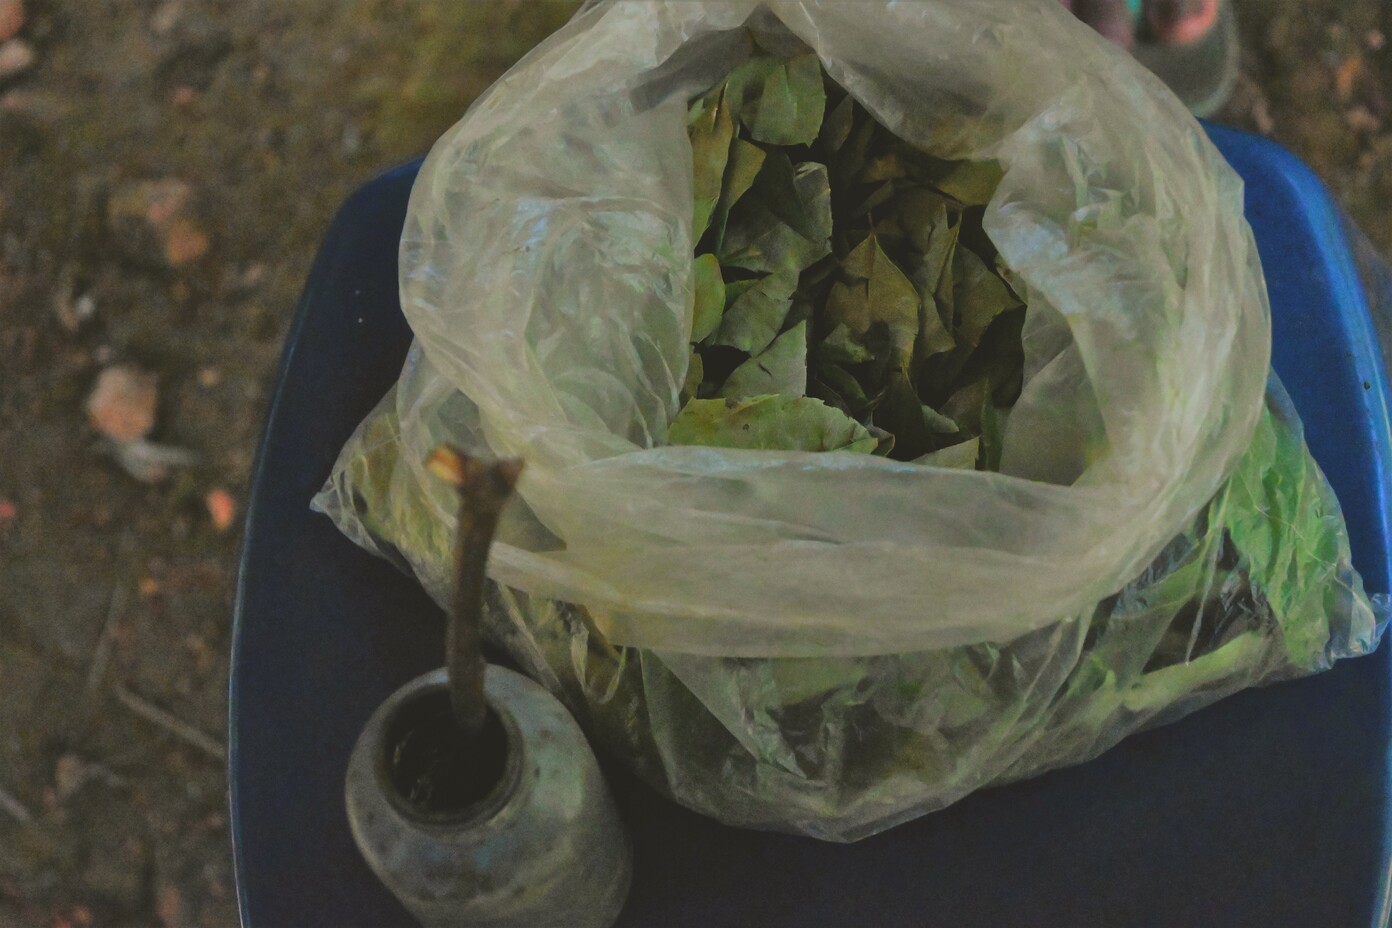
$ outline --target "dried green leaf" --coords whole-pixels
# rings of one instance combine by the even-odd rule
[[[944,325],[934,296],[930,293],[923,296],[920,305],[920,328],[918,340],[915,344],[915,357],[922,362],[937,355],[950,351],[957,346],[957,341]]]
[[[855,364],[870,360],[873,354],[853,336],[845,323],[838,323],[821,342],[817,350],[818,356],[830,363]]]
[[[825,291],[839,268],[834,256],[830,254],[803,271],[799,279],[799,293],[820,313],[820,308],[825,299]]]
[[[934,191],[927,188],[899,183],[896,187],[896,194],[893,206],[896,220],[912,247],[940,269],[945,259],[943,251],[947,239],[956,240],[959,209],[946,198]]]
[[[942,405],[940,412],[956,422],[964,434],[973,436],[981,434],[981,410],[989,396],[989,383],[984,379],[973,382],[957,391]]]
[[[823,364],[818,367],[814,378],[809,381],[809,394],[825,398],[830,397],[831,404],[843,409],[856,418],[860,418],[869,405],[869,400],[859,381],[850,373],[841,366],[833,364]]]
[[[719,196],[710,224],[715,236],[714,247],[719,250],[724,240],[730,212],[752,186],[761,169],[766,155],[763,149],[742,139],[736,138],[732,144]]]
[[[1019,306],[1018,301],[1002,279],[974,252],[966,248],[958,248],[954,258],[953,301],[957,324],[956,331],[959,338],[972,345],[977,345],[992,321],[1002,313]]]
[[[890,457],[895,446],[895,436],[890,433],[871,424],[866,426],[870,434],[877,440],[878,444],[873,453],[877,456]]]
[[[724,91],[724,84],[717,86],[704,95],[693,99],[690,103],[688,109],[687,124],[688,130],[708,119],[710,113],[722,98]]]
[[[690,356],[688,369],[680,395],[680,402],[684,404],[697,397],[704,379],[704,366],[703,359],[699,352],[693,351]]]
[[[762,196],[746,196],[732,213],[719,254],[723,265],[759,272],[796,275],[830,253],[831,212],[829,187],[825,166],[806,163],[798,167],[794,179],[794,187],[815,232],[816,238],[807,238],[771,211]]]
[[[825,701],[840,691],[848,694],[870,674],[870,664],[861,658],[832,657],[828,658],[797,658],[768,661],[769,677],[781,706],[793,706],[811,699]]]
[[[920,335],[914,356],[920,361],[953,349],[958,344],[950,329],[953,319],[951,288],[950,262],[957,243],[958,227],[953,221],[954,214],[942,199],[928,191],[912,191],[925,195],[905,197],[907,204],[901,212],[913,226],[909,236],[924,254],[912,268],[909,276],[921,295]],[[945,301],[939,298],[940,291],[950,298]],[[945,268],[949,269],[946,283],[944,279]]]
[[[747,449],[872,452],[878,443],[865,427],[844,413],[814,398],[770,395],[740,401],[719,399],[691,401],[678,414],[669,427],[669,442],[680,445],[697,445]]]
[[[920,396],[929,404],[939,405],[964,383],[974,378],[962,379],[962,373],[976,353],[977,348],[960,341],[953,349],[933,356],[920,364],[915,376]]]
[[[725,309],[726,297],[726,288],[718,260],[714,255],[707,254],[696,257],[693,264],[693,281],[694,303],[691,342],[702,342],[718,329]]]
[[[718,90],[699,101],[692,109],[689,133],[693,154],[693,194],[694,200],[693,241],[699,241],[707,228],[721,196],[734,130],[728,107],[723,102],[723,94]]]
[[[981,433],[980,437],[981,455],[981,470],[999,471],[1002,453],[1003,435],[1009,411],[997,408],[988,393],[983,404],[981,415]]]
[[[960,441],[963,437],[956,422],[921,402],[906,377],[899,373],[891,379],[880,403],[875,409],[874,420],[876,425],[891,432],[896,438],[894,457],[900,460],[912,460],[946,445]]]
[[[868,214],[889,202],[897,198],[898,190],[894,181],[886,181],[871,192],[862,203],[853,210],[851,216],[862,216]],[[879,226],[876,231],[883,236],[883,226]]]
[[[1021,286],[1003,264],[981,226],[981,213],[1002,177],[997,163],[943,161],[895,138],[824,74],[811,53],[786,60],[766,48],[690,110],[699,236],[703,214],[710,219],[696,270],[693,340],[704,345],[693,358],[681,396],[688,403],[673,424],[673,441],[741,447],[822,448],[856,444],[859,450],[948,467],[998,467],[1004,418],[1019,393],[1023,368]],[[724,119],[730,131],[718,192],[711,189],[716,154]],[[817,161],[795,165],[784,146],[811,146]],[[860,430],[825,439],[827,422]],[[825,332],[809,351],[808,336]]]
[[[997,188],[1003,176],[1003,170],[997,161],[976,162],[963,161],[954,163],[949,171],[935,182],[937,188],[967,206],[985,206]]]
[[[779,335],[761,354],[747,360],[732,372],[718,393],[723,398],[741,398],[772,394],[799,396],[806,394],[807,380],[807,322],[801,322]]]
[[[953,297],[954,276],[952,271],[960,235],[960,213],[945,210],[946,225],[936,225],[929,236],[923,251],[924,258],[920,267],[924,276],[921,281],[916,279],[925,293],[932,293],[936,299],[942,321],[950,326],[954,318]]]
[[[714,339],[715,344],[737,348],[753,356],[764,351],[783,328],[791,307],[792,296],[796,283],[795,278],[778,275],[769,275],[757,281],[727,306],[718,331]]]
[[[912,283],[884,252],[876,236],[871,234],[849,254],[841,266],[847,282],[834,284],[828,296],[827,317],[834,323],[844,323],[852,334],[862,336],[879,322],[888,327],[900,363],[907,366],[919,329],[919,295]]]
[[[827,150],[833,152],[839,149],[846,143],[854,124],[854,109],[856,104],[853,98],[847,94],[833,107],[828,110],[819,133],[818,142]]]
[[[829,245],[816,245],[790,227],[767,212],[756,220],[729,226],[724,248],[720,252],[721,261],[725,265],[759,273],[777,273],[789,276],[795,276],[829,252]]]
[[[1026,297],[1027,289],[1024,280],[1006,264],[1002,256],[997,255],[993,264],[996,272],[1008,286],[1018,302],[1023,305],[1027,302]]]
[[[872,183],[903,178],[907,176],[907,170],[897,154],[892,151],[886,153],[870,156],[867,162],[858,175],[857,179],[858,183]]]
[[[823,166],[808,163],[795,167],[785,153],[779,150],[768,151],[761,169],[748,195],[750,203],[756,201],[775,217],[812,242],[825,241],[830,235],[832,224],[828,184],[825,197],[819,182],[805,182],[800,190],[796,180],[799,173],[814,173]]]
[[[731,281],[725,284],[725,311],[729,309],[734,303],[748,291],[760,283],[763,278],[756,277]]]
[[[1024,355],[1021,337],[1026,309],[1020,307],[1003,313],[991,324],[975,350],[960,370],[959,377],[963,383],[984,379],[990,386],[994,402],[999,406],[1009,406],[1014,404],[1022,385]]]
[[[866,164],[873,138],[876,134],[877,124],[864,108],[856,105],[853,109],[853,127],[847,139],[837,154],[835,168],[839,179],[849,179],[858,176]]]
[[[880,402],[874,410],[874,422],[877,427],[884,429],[895,436],[894,456],[901,460],[911,460],[931,450],[935,447],[922,410],[922,405],[908,381],[902,376],[895,376],[891,380]]]
[[[914,463],[935,467],[972,470],[976,468],[981,448],[981,439],[973,438],[926,454],[914,459]]]
[[[938,158],[902,140],[894,139],[890,145],[905,166],[908,176],[921,183],[941,192],[964,206],[981,206],[987,203],[1000,181],[1003,173],[997,161],[955,161]]]
[[[842,276],[846,281],[868,281],[874,272],[877,258],[883,254],[874,235],[870,234],[851,250],[841,262]]]
[[[962,430],[956,421],[934,409],[930,406],[924,405],[922,411],[926,425],[934,435],[954,435],[960,433]]]
[[[726,83],[726,96],[737,118],[754,140],[773,145],[810,145],[817,137],[826,107],[826,99],[820,63],[814,52],[787,59],[772,57],[756,57],[735,69]]]

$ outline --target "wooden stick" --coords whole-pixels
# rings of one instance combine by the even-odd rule
[[[453,587],[446,643],[446,659],[451,707],[458,727],[469,745],[475,742],[485,720],[487,708],[484,696],[485,665],[481,636],[487,560],[501,512],[513,492],[524,464],[517,459],[486,463],[449,448],[438,448],[426,462],[432,472],[453,484],[459,496],[459,515],[455,549]]]

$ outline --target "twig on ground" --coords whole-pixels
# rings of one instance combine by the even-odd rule
[[[150,703],[118,684],[112,690],[120,702],[135,714],[160,727],[177,738],[220,761],[226,760],[226,748],[222,743],[200,730],[186,723],[170,713]]]
[[[113,588],[107,614],[95,646],[89,666],[84,688],[84,695],[89,701],[95,696],[108,668],[113,650],[115,627],[124,612],[131,588],[124,578],[119,578]]]
[[[33,821],[34,815],[24,804],[2,787],[0,787],[0,806],[14,818],[22,824],[28,824]]]
[[[127,580],[132,565],[135,545],[134,537],[128,529],[120,539],[117,560],[116,580],[113,586],[105,619],[94,648],[84,686],[84,697],[90,704],[104,678],[112,656],[116,627],[125,610],[131,590],[131,585]]]

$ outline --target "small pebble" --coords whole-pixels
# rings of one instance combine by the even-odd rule
[[[259,261],[248,264],[236,281],[237,289],[249,290],[254,288],[265,280],[267,272],[267,266]]]
[[[205,496],[205,503],[211,519],[216,530],[220,532],[225,531],[232,525],[237,513],[237,503],[231,494],[226,490],[220,487],[212,490]]]
[[[350,122],[344,126],[341,137],[341,144],[344,153],[350,157],[359,153],[363,144],[363,136],[360,128],[356,123]]]
[[[1265,136],[1269,136],[1274,132],[1276,125],[1268,104],[1263,97],[1254,102],[1251,112],[1253,121],[1259,133]]]
[[[0,0],[0,42],[6,41],[16,36],[24,26],[26,17],[24,0]]]
[[[130,365],[119,365],[105,368],[99,375],[95,386],[87,401],[87,413],[92,424],[107,437],[122,443],[132,442],[144,438],[153,429],[158,396],[156,376]]]
[[[68,333],[75,333],[96,314],[97,304],[95,297],[90,293],[85,293],[73,299],[71,293],[71,279],[67,278],[60,286],[54,297],[54,310],[60,324]]]
[[[181,928],[184,924],[184,917],[182,897],[178,889],[171,884],[166,883],[158,889],[156,896],[156,913],[162,926],[166,928]]]
[[[178,178],[168,177],[125,184],[114,192],[107,203],[107,224],[114,243],[131,259],[140,263],[178,268],[191,263],[207,253],[210,239],[193,212],[193,188],[186,182]]]
[[[36,59],[36,54],[32,46],[22,39],[14,38],[0,44],[0,80],[16,77],[29,69],[34,63]]]
[[[172,32],[182,16],[184,4],[183,0],[166,0],[152,15],[150,21],[150,28],[155,35],[163,37]]]
[[[179,267],[190,263],[205,254],[209,247],[208,237],[196,223],[184,217],[179,217],[171,223],[165,235],[164,255],[170,266]]]
[[[1381,129],[1381,121],[1369,110],[1363,106],[1356,106],[1345,113],[1345,122],[1352,131],[1369,134],[1375,133]]]
[[[1364,69],[1362,59],[1356,55],[1348,58],[1335,69],[1335,87],[1338,97],[1342,100],[1347,101],[1352,98],[1357,83],[1363,75]]]
[[[54,782],[57,798],[61,801],[66,800],[77,792],[89,779],[88,765],[77,755],[70,753],[66,753],[59,758],[55,766]]]

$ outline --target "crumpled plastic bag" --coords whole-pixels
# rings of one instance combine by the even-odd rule
[[[849,841],[945,805],[979,787],[1090,758],[1141,726],[1166,721],[1246,686],[1311,672],[1376,645],[1376,618],[1351,564],[1342,517],[1277,383],[1269,383],[1270,315],[1256,249],[1242,214],[1242,185],[1179,102],[1154,78],[1050,1],[940,0],[919,3],[617,2],[592,4],[502,78],[433,149],[413,190],[400,252],[401,303],[417,338],[398,385],[349,441],[316,505],[355,540],[412,570],[439,602],[447,601],[454,495],[424,470],[426,454],[445,441],[484,456],[523,456],[528,466],[491,556],[490,632],[527,671],[562,696],[595,737],[680,802],[726,821]],[[686,102],[725,75],[748,50],[747,29],[769,46],[812,47],[831,76],[892,131],[941,158],[998,159],[1005,174],[983,218],[986,231],[1027,290],[1024,387],[1006,427],[1000,473],[943,469],[854,454],[751,451],[664,445],[690,352],[692,188]]]

